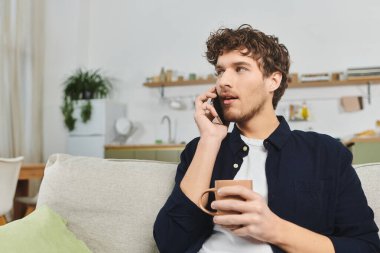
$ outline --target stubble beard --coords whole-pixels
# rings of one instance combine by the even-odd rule
[[[249,121],[251,119],[260,113],[264,108],[267,98],[263,98],[260,102],[260,103],[250,109],[247,113],[239,115],[230,115],[226,114],[224,115],[225,119],[229,122],[241,123]]]

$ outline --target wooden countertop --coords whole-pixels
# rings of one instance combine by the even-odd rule
[[[370,136],[366,137],[355,137],[349,140],[344,142],[344,143],[346,146],[350,146],[354,144],[355,143],[361,142],[362,143],[373,143],[380,142],[380,136]]]
[[[45,164],[43,163],[24,163],[26,164],[22,164],[21,167],[19,176],[19,180],[39,179],[42,179],[44,174]]]
[[[137,144],[135,145],[106,145],[104,146],[106,150],[121,150],[119,149],[126,150],[174,150],[183,149],[185,148],[185,144]]]
[[[350,142],[380,142],[380,136],[374,136],[370,137],[356,137],[351,139]]]

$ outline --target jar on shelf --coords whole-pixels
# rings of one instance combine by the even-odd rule
[[[308,120],[310,115],[309,110],[309,109],[306,104],[306,103],[305,101],[302,105],[301,113],[302,119],[306,121]]]
[[[160,81],[163,82],[167,81],[166,80],[166,75],[165,70],[162,66],[160,73],[159,78],[160,76]]]

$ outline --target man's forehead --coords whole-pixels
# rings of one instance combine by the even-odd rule
[[[247,49],[242,50],[238,49],[233,49],[235,50],[228,50],[230,51],[224,50],[224,52],[223,53],[219,55],[217,62],[216,67],[225,64],[233,64],[237,65],[244,64],[257,64],[257,61],[252,57],[252,53],[248,53]],[[232,57],[225,58],[226,55]]]

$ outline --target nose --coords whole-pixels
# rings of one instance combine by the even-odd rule
[[[231,88],[233,84],[233,80],[234,78],[232,72],[233,71],[225,70],[217,79],[217,86],[218,86],[223,89],[223,88],[227,87]]]

